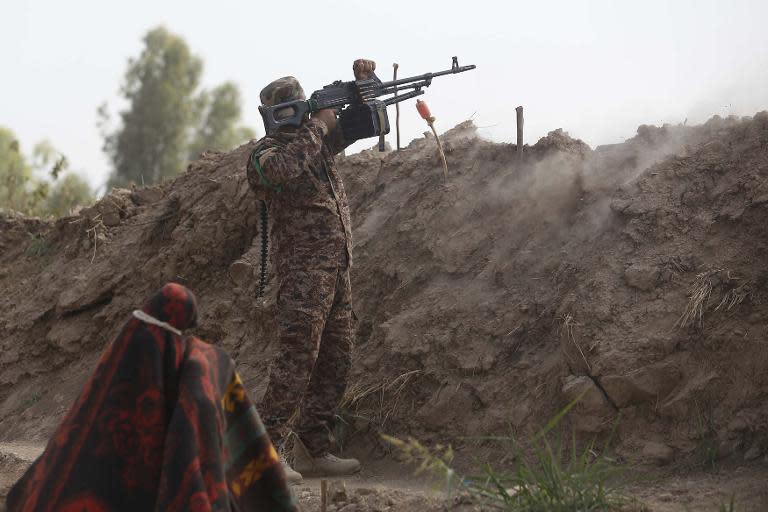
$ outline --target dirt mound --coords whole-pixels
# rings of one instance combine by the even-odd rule
[[[32,462],[40,453],[40,448],[35,446],[12,443],[0,443],[0,504],[10,488],[23,474]]]
[[[620,414],[616,439],[627,457],[665,463],[681,455],[702,452],[715,456],[764,457],[768,444],[766,320],[764,252],[768,233],[768,112],[746,119],[713,119],[701,126],[640,127],[637,136],[621,144],[592,149],[558,129],[528,148],[519,162],[515,146],[478,139],[471,123],[464,123],[442,136],[450,172],[445,184],[432,139],[418,139],[400,152],[366,152],[340,159],[352,205],[356,246],[353,274],[358,333],[354,374],[337,435],[340,442],[363,440],[368,449],[379,447],[378,431],[463,444],[462,437],[532,430],[576,396],[585,396],[572,415],[575,428],[588,435],[609,431]],[[255,299],[259,266],[258,212],[243,176],[247,145],[228,153],[206,153],[176,180],[158,188],[114,191],[93,207],[53,223],[2,214],[0,224],[0,439],[46,439],[104,347],[136,305],[167,280],[184,283],[199,295],[202,318],[196,334],[231,351],[249,387],[260,396],[274,348],[274,285],[261,302]]]

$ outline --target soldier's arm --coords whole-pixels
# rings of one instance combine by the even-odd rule
[[[355,141],[347,141],[339,124],[325,137],[326,144],[333,156],[341,152]]]
[[[326,143],[332,155],[336,155],[356,141],[352,140],[345,140],[341,126],[337,125],[326,137]],[[372,75],[376,67],[375,61],[366,59],[357,59],[353,64],[353,72],[356,80],[366,80]]]
[[[323,140],[328,133],[328,127],[322,120],[311,119],[298,130],[295,138],[289,143],[281,147],[268,145],[259,151],[255,156],[258,161],[260,169],[255,169],[256,172],[261,171],[261,178],[267,186],[278,187],[290,180],[299,176],[306,171],[320,158]]]

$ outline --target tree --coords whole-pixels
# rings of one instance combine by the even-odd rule
[[[18,209],[18,205],[30,175],[30,170],[19,149],[19,144],[13,132],[5,128],[0,127],[0,205],[13,209]]]
[[[237,85],[232,82],[226,82],[209,92],[203,91],[199,97],[199,105],[202,111],[200,116],[201,120],[189,148],[189,159],[197,158],[205,149],[225,151],[256,137],[254,131],[248,127],[238,124],[241,117],[241,96]]]
[[[142,183],[155,183],[166,177],[176,174],[182,167],[186,152],[189,129],[195,120],[193,95],[198,85],[202,69],[202,61],[191,53],[185,41],[161,26],[148,32],[144,39],[144,49],[138,59],[130,59],[121,92],[128,101],[130,108],[120,113],[122,125],[105,139],[105,149],[112,161],[114,168],[111,184]]]
[[[228,149],[252,136],[252,132],[237,125],[241,112],[239,91],[233,83],[226,83],[208,92],[197,92],[203,66],[202,60],[191,52],[184,39],[161,26],[149,31],[143,39],[144,49],[138,58],[130,60],[120,91],[128,103],[128,108],[120,113],[120,125],[113,132],[103,129],[108,119],[105,105],[99,109],[104,139],[104,147],[114,166],[109,186],[124,186],[130,183],[143,184],[157,183],[182,171],[189,156],[208,148]]]
[[[0,127],[0,206],[14,210],[26,213],[39,201],[42,190],[35,187],[32,176],[32,170],[21,152],[19,143],[13,132],[6,128]]]
[[[42,213],[58,217],[70,214],[76,206],[89,206],[94,200],[94,195],[88,183],[76,174],[68,173],[61,178],[52,188],[46,200],[42,206]]]
[[[35,145],[32,152],[32,166],[33,170],[39,173],[43,173],[48,172],[52,179],[56,180],[59,176],[61,172],[65,171],[68,167],[68,159],[62,154],[47,140],[43,140]]]
[[[11,130],[0,127],[0,207],[7,208],[29,215],[50,215],[59,216],[67,214],[77,204],[88,204],[94,200],[93,193],[87,183],[76,174],[67,174],[52,187],[49,181],[35,176],[48,173],[55,182],[68,165],[66,157],[56,150],[49,141],[42,141],[33,148],[31,166],[20,150],[19,143]]]

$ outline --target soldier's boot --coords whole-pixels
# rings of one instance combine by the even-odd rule
[[[347,476],[357,473],[361,468],[360,462],[356,459],[341,459],[327,452],[317,457],[312,456],[300,440],[296,439],[294,442],[294,465],[298,471],[307,476],[319,477]]]
[[[302,474],[298,472],[291,467],[286,460],[284,456],[280,455],[280,462],[285,473],[287,481],[289,485],[298,485],[302,483],[303,479]]]

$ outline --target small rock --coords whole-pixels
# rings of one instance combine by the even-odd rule
[[[738,450],[741,445],[741,441],[737,439],[726,439],[720,443],[718,447],[717,454],[718,459],[722,459],[729,456]]]
[[[79,322],[60,322],[55,328],[50,329],[45,338],[50,344],[68,353],[75,353],[81,348],[82,336],[82,326]]]
[[[206,266],[210,263],[210,259],[208,257],[201,254],[195,254],[190,257],[190,259],[196,266],[201,267]]]
[[[571,376],[566,377],[562,390],[563,394],[567,400],[572,401],[580,398],[572,413],[574,427],[578,432],[595,433],[603,431],[610,423],[609,419],[614,414],[614,410],[601,391],[588,376]]]
[[[254,273],[254,269],[252,265],[246,261],[241,259],[242,260],[237,260],[230,265],[229,270],[229,276],[233,282],[235,284],[239,286],[245,286],[253,281]]]
[[[416,413],[416,419],[429,428],[437,428],[448,423],[461,421],[461,416],[459,411],[468,411],[475,410],[480,406],[477,397],[476,393],[470,385],[463,385],[461,386],[450,386],[437,391]]]
[[[100,214],[100,212],[97,208],[93,207],[89,207],[87,208],[83,208],[80,212],[80,216],[91,221],[95,220]]]
[[[744,461],[750,461],[755,460],[761,456],[762,452],[758,443],[754,443],[751,447],[744,455]]]
[[[662,442],[650,441],[643,446],[642,453],[643,457],[647,458],[660,465],[668,464],[672,459],[674,455],[674,450],[669,446]]]
[[[629,286],[645,291],[653,290],[657,284],[660,272],[658,267],[639,263],[635,263],[626,269],[624,273],[625,280]]]
[[[153,187],[149,188],[137,189],[132,192],[131,197],[132,202],[138,206],[148,205],[160,201],[163,197],[163,192],[159,188]]]
[[[340,480],[330,480],[328,484],[327,492],[331,503],[335,503],[346,502],[349,498],[345,482]]]
[[[106,209],[102,214],[101,219],[105,226],[112,227],[116,226],[120,224],[120,217],[118,209]]]
[[[737,416],[732,419],[727,426],[727,430],[730,432],[740,432],[744,431],[748,429],[748,425],[744,418]]]
[[[680,371],[672,362],[662,361],[657,363],[643,367],[626,375],[608,375],[601,378],[601,382],[606,392],[611,398],[618,408],[622,408],[647,402],[654,402],[663,399],[669,395],[681,381],[682,375]]]
[[[589,377],[585,376],[578,376],[569,375],[565,380],[561,391],[569,402],[581,397],[578,405],[582,408],[592,412],[601,413],[611,413],[612,410],[601,391]]]

